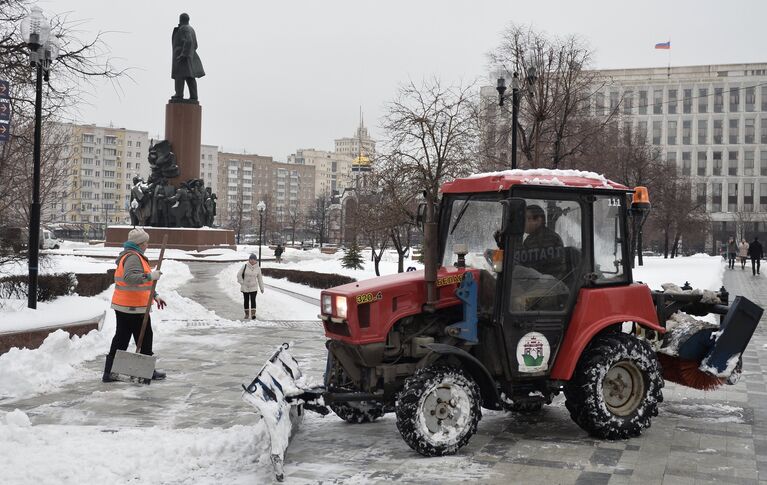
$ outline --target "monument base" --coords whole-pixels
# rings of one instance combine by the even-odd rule
[[[143,226],[143,228],[150,236],[149,247],[154,248],[160,248],[164,234],[168,236],[167,248],[191,251],[201,251],[209,249],[229,249],[236,250],[234,231],[225,229],[199,228],[160,228]],[[134,226],[108,226],[106,232],[105,247],[121,247],[128,238],[128,234]]]
[[[166,106],[165,129],[165,139],[171,143],[180,171],[179,176],[169,180],[171,185],[177,185],[190,179],[200,179],[201,116],[202,112],[201,106],[197,103],[183,102],[169,102]]]

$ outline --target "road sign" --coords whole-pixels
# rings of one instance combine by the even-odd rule
[[[0,80],[0,142],[5,142],[10,139],[11,117],[10,90],[10,83],[4,80]]]

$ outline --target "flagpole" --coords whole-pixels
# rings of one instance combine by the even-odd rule
[[[670,39],[669,37],[668,42],[669,46],[667,50],[668,50],[668,59],[667,78],[671,79],[670,78],[671,60],[671,44]]]

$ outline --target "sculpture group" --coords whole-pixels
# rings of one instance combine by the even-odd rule
[[[155,144],[150,148],[148,158],[152,172],[146,182],[141,177],[134,177],[130,205],[131,224],[135,225],[159,227],[212,227],[216,213],[216,196],[210,187],[205,187],[202,179],[191,179],[180,183],[178,187],[170,184],[167,180],[178,176],[179,170],[171,145],[166,139]]]

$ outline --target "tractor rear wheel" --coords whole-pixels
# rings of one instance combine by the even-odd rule
[[[628,334],[616,333],[596,337],[582,354],[572,378],[565,386],[566,406],[573,420],[583,429],[593,436],[605,439],[623,439],[640,435],[643,429],[649,427],[651,418],[658,414],[658,403],[663,401],[662,390],[664,384],[656,356],[648,343]]]
[[[396,402],[397,427],[404,440],[412,449],[425,456],[442,456],[452,454],[465,445],[476,431],[478,423],[481,418],[481,397],[479,388],[471,376],[456,368],[440,364],[417,370],[415,374],[406,380]]]

